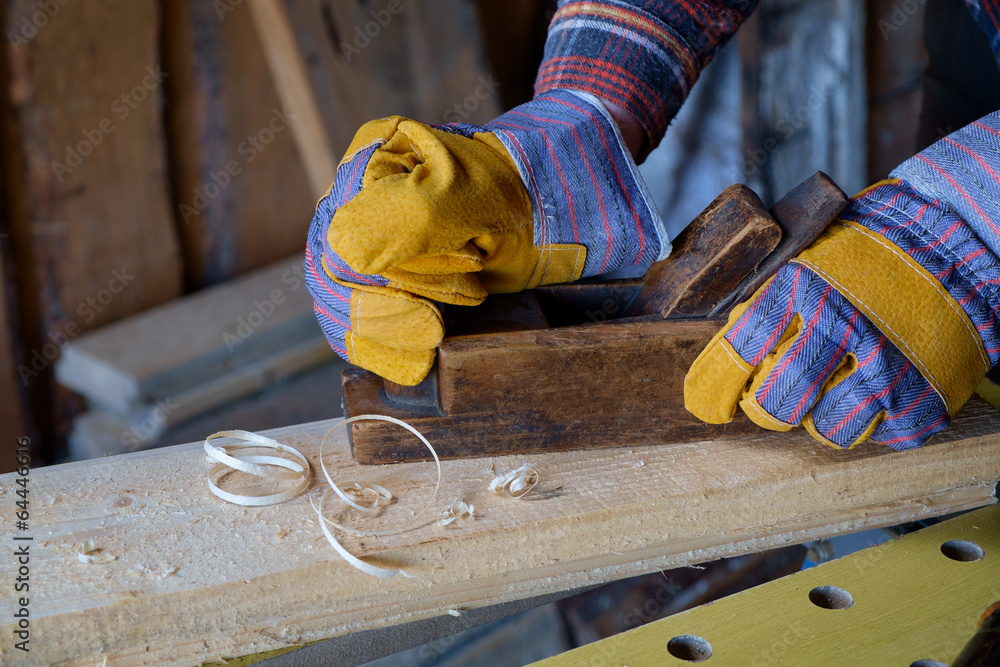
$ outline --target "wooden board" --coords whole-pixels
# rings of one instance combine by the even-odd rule
[[[312,300],[305,288],[301,256],[294,256],[242,277],[173,301],[75,340],[68,345],[57,367],[57,375],[61,383],[109,410],[125,415],[140,405],[188,391],[297,345],[323,338],[312,312]]]
[[[75,418],[68,440],[68,460],[77,460],[144,449],[158,445],[167,430],[233,402],[252,395],[272,385],[286,380],[292,376],[337,358],[322,334],[282,349],[190,388],[158,399],[154,402],[136,404],[125,415],[107,411],[95,406]]]
[[[307,70],[284,4],[273,0],[250,0],[249,6],[258,38],[262,46],[275,87],[286,116],[294,120],[290,128],[312,192],[318,198],[329,188],[335,177],[338,158],[335,154],[322,119],[321,110],[317,103],[308,78]]]
[[[68,403],[49,392],[54,355],[45,355],[46,346],[89,330],[168,300],[181,292],[181,265],[169,193],[163,120],[163,76],[159,69],[160,4],[154,0],[111,0],[107,2],[49,3],[44,10],[36,1],[20,0],[6,4],[5,24],[13,35],[28,38],[6,41],[6,191],[9,197],[11,236],[18,263],[19,299],[27,320],[26,357],[40,356],[30,381],[47,387],[44,403],[55,411],[43,421],[65,425]]]
[[[456,121],[483,124],[498,116],[502,109],[499,96],[505,82],[496,80],[486,66],[474,7],[467,0],[441,0],[433,3],[404,0],[376,0],[364,3],[284,0],[287,11],[308,68],[313,91],[323,112],[327,130],[338,158],[345,151],[359,125],[376,117],[397,114],[430,124]]]
[[[319,192],[310,186],[290,129],[291,122],[277,94],[247,3],[216,3],[197,0],[180,0],[164,4],[165,36],[165,67],[172,73],[168,80],[171,105],[168,109],[173,167],[174,192],[183,241],[187,282],[191,288],[211,285],[301,251]]]
[[[980,665],[995,664],[994,658],[972,663],[955,661],[976,632],[985,611],[1000,598],[1000,570],[994,561],[1000,549],[1000,507],[994,505],[766,584],[533,664],[542,667],[589,665],[628,665],[632,667],[666,667],[690,664],[682,652],[667,646],[687,634],[709,642],[711,653],[708,664],[728,666],[761,665]],[[814,589],[831,585],[847,591],[854,603],[847,609],[823,607],[811,601]],[[941,545],[952,540],[971,541],[986,552],[986,558],[976,561],[958,561],[944,555]]]
[[[1000,466],[1000,414],[974,399],[929,446],[903,453],[867,443],[849,451],[834,451],[800,433],[760,433],[738,440],[544,454],[530,458],[541,475],[540,487],[519,502],[486,491],[494,470],[509,470],[521,464],[523,456],[445,461],[436,508],[460,498],[475,505],[477,519],[451,527],[430,526],[382,539],[345,540],[350,549],[375,563],[401,567],[414,576],[380,580],[363,575],[338,558],[321,538],[306,497],[273,507],[245,508],[226,504],[208,492],[204,476],[209,468],[199,443],[34,470],[31,479],[31,654],[15,656],[11,642],[0,643],[0,660],[39,665],[61,662],[184,665],[262,651],[444,614],[450,609],[475,607],[613,580],[644,572],[953,512],[993,502]],[[354,464],[340,429],[327,445],[327,464],[337,479],[375,482],[392,489],[400,499],[383,513],[379,528],[413,525],[412,510],[429,500],[435,479],[434,464],[416,463],[377,467]],[[304,452],[315,465],[321,440],[335,421],[273,430],[268,434]],[[16,593],[9,585],[0,592],[4,636],[10,637]],[[112,561],[80,563],[76,552],[88,540]],[[0,578],[13,582],[15,560],[0,561]],[[2,475],[0,481],[8,501],[13,475]]]
[[[189,286],[210,285],[301,250],[316,202],[332,179],[318,163],[338,162],[361,124],[384,115],[401,114],[427,122],[441,122],[455,104],[475,106],[462,121],[485,123],[500,113],[495,86],[481,87],[480,77],[486,78],[472,6],[461,0],[421,4],[407,0],[378,0],[370,3],[267,0],[256,6],[286,17],[291,32],[266,30],[262,34],[254,23],[252,3],[181,0],[165,4],[166,60],[169,71],[171,146],[175,160],[174,178]],[[303,85],[286,87],[295,72],[274,76],[271,67],[301,60],[320,116],[301,105]],[[265,50],[260,34],[279,39]],[[296,145],[295,134],[305,137],[307,151]]]

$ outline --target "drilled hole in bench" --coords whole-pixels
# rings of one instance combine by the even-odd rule
[[[941,546],[941,552],[946,556],[954,560],[965,562],[971,562],[980,560],[985,557],[985,552],[979,545],[974,542],[963,540],[950,540],[945,542]]]
[[[854,603],[853,599],[849,592],[841,588],[834,586],[821,586],[811,589],[808,595],[809,599],[813,604],[826,609],[837,610],[850,608]]]
[[[671,639],[667,645],[668,652],[674,657],[683,660],[693,662],[698,662],[706,660],[712,656],[712,649],[710,643],[706,640],[700,637],[692,635],[681,635]]]

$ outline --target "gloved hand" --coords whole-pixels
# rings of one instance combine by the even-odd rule
[[[816,440],[845,449],[869,438],[898,450],[916,447],[947,426],[989,368],[1000,362],[1000,292],[1000,263],[996,257],[1000,242],[1000,121],[999,112],[949,136],[897,168],[896,179],[879,183],[855,197],[838,220],[812,245],[730,315],[729,322],[697,358],[685,379],[685,405],[694,415],[709,423],[730,422],[738,404],[758,426],[783,432],[801,423]]]
[[[345,359],[400,384],[415,385],[428,373],[444,331],[440,312],[433,302],[476,306],[490,292],[514,292],[544,284],[570,281],[664,258],[671,249],[663,226],[614,121],[599,100],[586,93],[556,89],[506,113],[484,127],[462,124],[429,126],[397,116],[369,122],[358,131],[328,193],[319,201],[309,233],[306,255],[306,277],[321,327],[335,350]]]

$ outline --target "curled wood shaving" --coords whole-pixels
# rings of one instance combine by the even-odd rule
[[[218,462],[208,473],[208,485],[211,492],[226,501],[243,506],[260,506],[280,503],[299,495],[308,485],[310,477],[310,463],[298,450],[256,433],[240,430],[216,432],[205,439],[204,450],[208,459]],[[265,479],[293,482],[293,486],[285,491],[257,496],[232,493],[219,488],[217,478],[236,470]],[[267,447],[295,457],[297,461],[275,456],[257,455],[233,456],[228,452],[257,447]],[[221,445],[210,444],[210,440],[223,437],[237,438],[253,444]]]
[[[539,478],[537,470],[533,468],[531,464],[526,462],[517,469],[496,476],[489,484],[489,490],[494,492],[503,493],[512,498],[521,498],[537,485]]]
[[[474,506],[458,499],[455,499],[452,504],[446,507],[442,511],[442,518],[438,521],[438,525],[447,526],[460,519],[470,519],[474,518],[475,512]]]
[[[382,568],[363,561],[348,552],[333,535],[329,527],[360,537],[393,535],[407,532],[423,526],[414,521],[424,514],[435,503],[441,483],[442,472],[440,461],[436,452],[427,439],[414,428],[405,422],[392,417],[381,415],[359,415],[343,420],[329,430],[321,443],[320,452],[320,466],[329,487],[321,495],[318,504],[311,495],[310,502],[319,519],[321,529],[328,542],[347,562],[360,571],[376,577],[387,578],[400,574],[410,576],[402,570]],[[343,490],[334,482],[323,461],[323,454],[326,441],[335,430],[350,423],[363,420],[383,421],[399,425],[412,433],[429,449],[437,468],[437,479],[435,489],[429,501],[405,528],[387,531],[362,531],[348,527],[325,517],[323,513],[324,502],[331,492],[340,497],[348,506],[361,511],[370,512],[394,501],[392,493],[382,487],[372,484],[363,487],[355,482],[351,483],[353,487],[344,486],[356,496],[359,492],[373,499],[370,504],[363,505],[348,497],[348,493]],[[322,491],[322,486],[315,489]]]

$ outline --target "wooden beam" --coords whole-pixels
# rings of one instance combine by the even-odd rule
[[[170,104],[166,109],[171,150],[172,179],[182,241],[188,287],[195,288],[211,285],[301,251],[317,197],[310,186],[290,128],[294,120],[288,117],[279,98],[247,3],[205,2],[201,0],[178,0],[164,3],[164,62],[170,74],[166,81]]]
[[[761,432],[742,439],[538,455],[531,459],[541,476],[540,486],[522,502],[487,492],[494,471],[520,466],[522,457],[444,461],[438,507],[460,498],[475,505],[477,519],[446,528],[434,525],[379,539],[345,539],[351,551],[382,565],[401,567],[413,576],[381,580],[362,575],[337,557],[322,538],[306,497],[272,507],[246,508],[229,505],[209,493],[204,477],[209,468],[199,443],[39,469],[31,472],[31,555],[31,661],[38,665],[74,660],[100,664],[103,659],[178,665],[238,656],[445,614],[450,609],[473,608],[622,578],[639,573],[958,511],[991,503],[1000,473],[1000,413],[977,399],[970,402],[948,430],[922,449],[899,453],[868,442],[848,452],[829,449],[800,432],[784,434]],[[411,525],[412,512],[431,496],[435,465],[416,463],[377,467],[357,465],[351,458],[342,428],[327,443],[326,463],[338,480],[367,480],[393,489],[400,500],[380,516],[378,530]],[[316,464],[320,443],[334,421],[271,430],[270,435],[301,450]],[[6,586],[0,594],[0,609],[15,609],[17,592]],[[82,563],[76,555],[83,544],[99,550],[96,562]],[[7,558],[0,565],[0,577],[13,582],[17,563]],[[0,658],[25,660],[8,642],[0,645]],[[10,638],[14,625],[8,613],[0,630]],[[11,503],[12,474],[0,478]]]
[[[249,0],[248,5],[276,90],[288,116],[294,119],[291,130],[313,194],[316,198],[320,198],[334,180],[338,159],[335,155],[325,128],[316,99],[311,89],[306,67],[299,50],[289,17],[282,0]]]
[[[118,414],[126,415],[139,406],[189,391],[302,342],[322,339],[322,333],[316,325],[312,300],[304,286],[303,261],[300,256],[293,256],[223,284],[186,296],[83,336],[69,343],[57,366],[57,377],[63,385],[85,396],[90,401]]]

